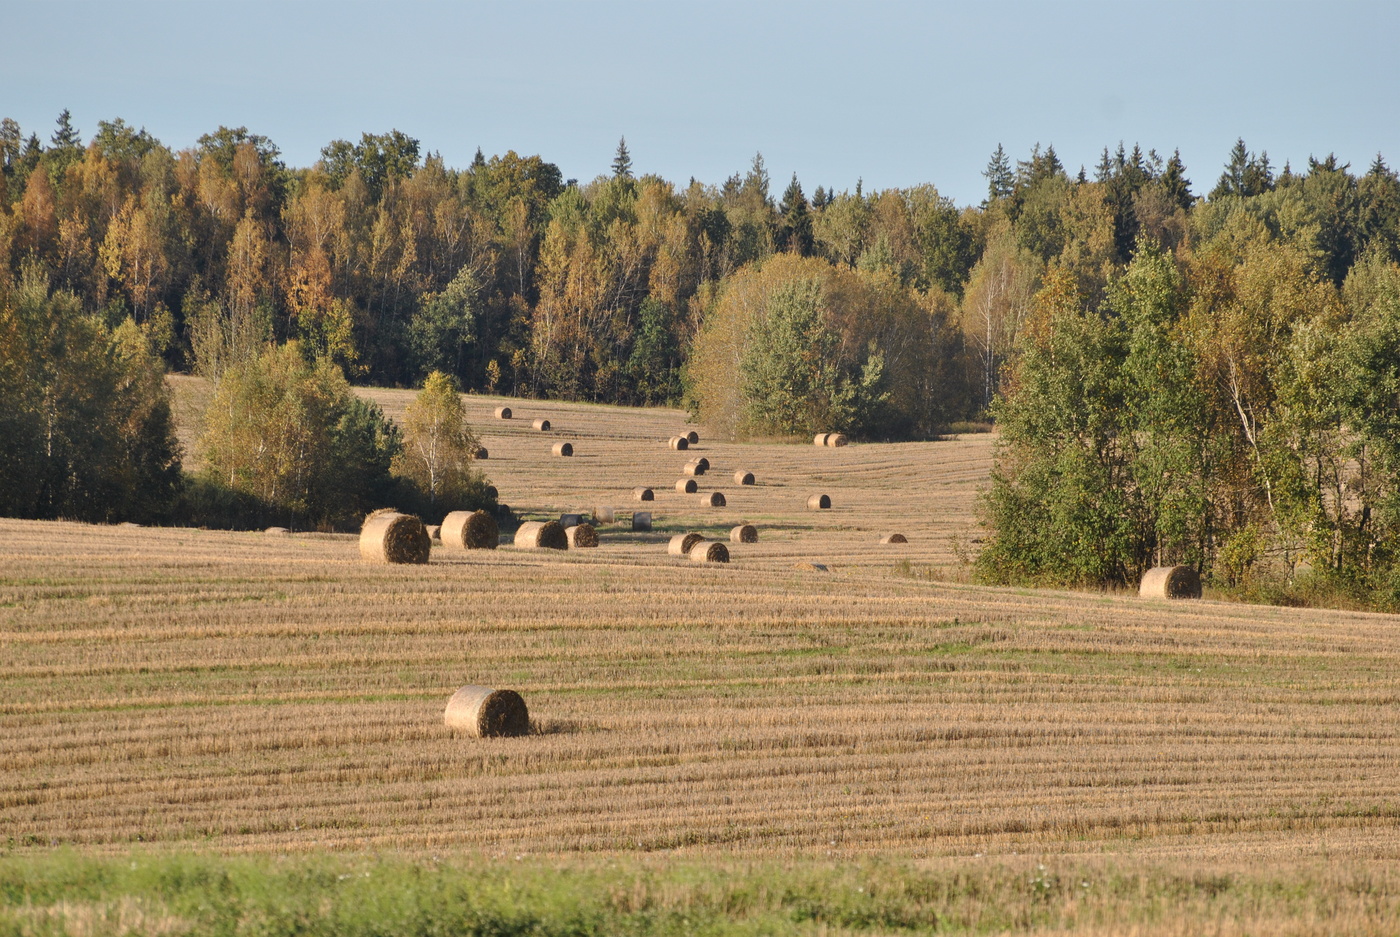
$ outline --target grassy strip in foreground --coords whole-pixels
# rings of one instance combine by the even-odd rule
[[[1400,916],[1400,873],[1393,869],[1290,867],[1272,873],[1240,869],[1205,870],[1083,861],[1051,864],[976,859],[924,868],[898,863],[752,863],[682,859],[605,861],[482,859],[424,860],[338,855],[242,858],[146,855],[98,858],[63,853],[0,858],[0,935],[86,934],[429,935],[511,935],[919,933],[991,933],[1027,931],[1084,934],[1116,932],[1129,923],[1137,934],[1340,934],[1393,934]]]

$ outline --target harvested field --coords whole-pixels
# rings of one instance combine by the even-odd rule
[[[494,421],[501,398],[467,398],[504,500],[535,519],[585,504],[624,500],[638,481],[657,483],[653,532],[607,528],[594,551],[435,551],[426,566],[361,564],[354,535],[241,533],[0,520],[0,836],[19,854],[61,843],[122,854],[136,844],[253,852],[371,849],[504,855],[650,851],[737,857],[1075,857],[1231,867],[1400,861],[1400,618],[1363,613],[1258,607],[1212,601],[1150,602],[1133,595],[984,588],[965,584],[974,494],[989,467],[992,440],[984,435],[940,443],[827,447],[702,443],[717,472],[754,469],[763,483],[735,489],[722,517],[670,489],[675,454],[656,443],[684,430],[683,413],[550,403],[550,413],[586,446],[574,460],[551,459],[526,420]],[[467,684],[516,688],[528,701],[537,732],[524,738],[470,739],[443,726],[443,701]],[[729,564],[680,563],[662,548],[675,532],[693,529],[723,541],[738,517],[763,529],[761,543],[732,543]],[[831,492],[834,509],[806,511],[810,491]],[[374,392],[394,415],[411,393]],[[892,528],[909,535],[897,552],[877,541]]]

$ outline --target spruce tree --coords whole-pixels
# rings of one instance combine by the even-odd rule
[[[1004,150],[1002,144],[999,143],[982,175],[988,180],[988,194],[987,205],[1003,198],[1008,197],[1012,194],[1014,179],[1009,159]]]
[[[611,165],[614,178],[632,179],[632,161],[624,137],[620,138],[616,153]]]
[[[813,228],[806,198],[794,171],[791,182],[784,192],[779,207],[782,224],[780,243],[784,249],[806,256],[811,255],[814,247]]]

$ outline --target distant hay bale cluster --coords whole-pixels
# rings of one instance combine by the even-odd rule
[[[567,513],[557,520],[522,522],[511,539],[517,548],[562,550],[596,548],[601,542],[597,527],[619,522],[618,511],[610,506],[594,506],[591,515]],[[445,517],[440,527],[424,528],[427,542],[439,540],[444,547],[457,550],[495,549],[502,539],[494,516],[486,511],[455,511]],[[425,555],[412,533],[414,519],[403,520],[377,519],[373,527],[367,522],[362,538],[364,556],[383,562],[426,562]],[[701,491],[700,482],[714,467],[707,456],[688,457],[673,487],[678,494],[698,496],[693,503],[709,509],[729,507],[728,495],[721,491]],[[691,558],[697,543],[712,543],[696,532],[674,535],[667,546],[670,554]],[[619,520],[634,532],[645,533],[653,529],[654,515],[649,511],[635,511]],[[733,544],[756,544],[760,536],[756,525],[745,523],[731,528],[727,542]],[[671,436],[666,443],[673,451],[686,451],[701,441],[697,430]],[[814,435],[813,444],[827,448],[847,445],[845,434],[828,432]],[[743,489],[757,486],[756,473],[743,467],[732,470],[733,483]],[[808,495],[805,506],[812,511],[829,510],[833,504],[829,494],[821,493]],[[728,547],[721,543],[704,549],[705,562],[728,562]],[[656,502],[655,488],[637,484],[631,492],[633,502]],[[561,439],[550,446],[552,456],[566,458],[574,456],[574,442]],[[536,432],[550,432],[553,427],[549,417],[523,417]],[[884,533],[878,542],[888,545],[908,543],[903,533]],[[496,420],[511,420],[516,416],[507,405],[493,408]],[[476,458],[488,458],[485,445],[477,445]]]
[[[368,515],[362,527],[359,543],[360,556],[366,560],[395,564],[420,564],[428,562],[431,547],[430,538],[421,520],[415,516],[403,514],[392,508],[383,508]]]

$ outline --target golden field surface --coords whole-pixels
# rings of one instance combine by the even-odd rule
[[[652,534],[604,524],[597,550],[434,552],[426,567],[361,563],[354,535],[229,532],[0,520],[0,843],[21,850],[62,844],[118,852],[138,842],[229,851],[456,850],[491,856],[663,850],[704,857],[1117,857],[1221,864],[1400,861],[1400,618],[1365,613],[1143,600],[1133,595],[990,588],[967,584],[965,561],[976,537],[974,496],[990,470],[994,437],[837,448],[702,440],[692,453],[668,450],[665,439],[689,429],[681,412],[475,397],[465,398],[489,458],[481,464],[506,503],[528,518],[605,505],[654,511]],[[523,739],[467,739],[442,726],[442,709],[455,688],[473,682],[522,692],[538,731]],[[729,565],[698,565],[665,553],[669,534],[694,528],[719,537],[743,520],[760,528],[759,544],[732,544]],[[713,509],[671,487],[692,455],[711,459],[699,491],[724,491],[729,506]],[[399,416],[411,392],[372,391],[390,415]],[[805,510],[813,492],[831,495],[831,511]],[[631,501],[636,484],[656,489],[652,505]],[[739,467],[758,476],[752,489],[732,483]],[[574,458],[551,456],[551,443],[572,441]],[[516,409],[511,422],[489,418],[501,402]],[[908,545],[879,545],[887,531],[904,532]],[[529,429],[536,416],[555,423],[547,434]]]

